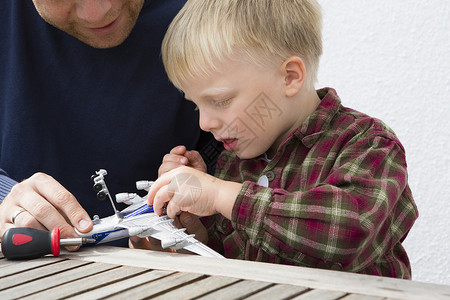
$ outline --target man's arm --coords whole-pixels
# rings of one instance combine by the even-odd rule
[[[14,180],[8,177],[8,175],[4,170],[0,168],[0,203],[2,202],[4,198],[8,195],[14,185],[18,183]]]

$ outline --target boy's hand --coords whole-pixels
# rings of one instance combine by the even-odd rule
[[[158,177],[165,173],[181,166],[188,166],[203,172],[206,172],[207,168],[206,165],[198,151],[192,150],[194,151],[187,151],[185,146],[176,146],[169,153],[164,156],[163,160],[158,172]]]
[[[186,234],[195,234],[195,238],[202,243],[206,244],[208,240],[208,235],[206,229],[198,217],[187,212],[183,212],[175,219],[174,224],[177,228],[186,228]],[[151,237],[145,238],[140,238],[136,236],[130,237],[129,244],[130,248],[140,249],[144,249],[158,251],[165,251],[169,252],[173,251],[170,248],[164,249],[161,246],[161,241],[157,239]],[[192,252],[182,249],[176,251],[182,253],[190,253]]]
[[[242,184],[238,183],[221,180],[205,173],[190,167],[182,166],[165,173],[160,176],[152,185],[148,194],[148,205],[153,205],[154,210],[157,215],[161,215],[163,211],[163,207],[167,204],[166,210],[169,217],[174,218],[179,211],[186,211],[199,216],[206,216],[220,213],[230,219],[233,206]]]

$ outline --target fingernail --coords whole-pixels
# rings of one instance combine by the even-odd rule
[[[181,163],[183,164],[187,164],[188,163],[188,159],[186,157],[182,157],[181,159]]]
[[[81,219],[79,223],[79,228],[82,230],[87,229],[90,225],[90,220],[82,219]]]

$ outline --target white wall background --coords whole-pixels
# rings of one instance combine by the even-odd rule
[[[317,87],[329,86],[336,89],[344,105],[381,119],[396,131],[406,150],[409,173],[409,182],[419,210],[419,217],[404,243],[412,264],[413,280],[450,285],[450,98],[450,0],[423,1],[419,0],[401,1],[381,0],[377,1],[361,0],[319,0],[323,10],[323,23],[324,53],[321,62]]]

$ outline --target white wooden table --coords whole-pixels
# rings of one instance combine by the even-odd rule
[[[208,258],[199,256],[102,246],[94,246],[71,253],[63,251],[60,257],[47,256],[42,258],[25,261],[11,261],[0,257],[0,299],[97,299],[101,298],[114,299],[225,299],[343,299],[347,300],[360,299],[418,299],[422,300],[435,299],[450,299],[450,286],[425,283],[342,272],[254,262],[237,260]]]

